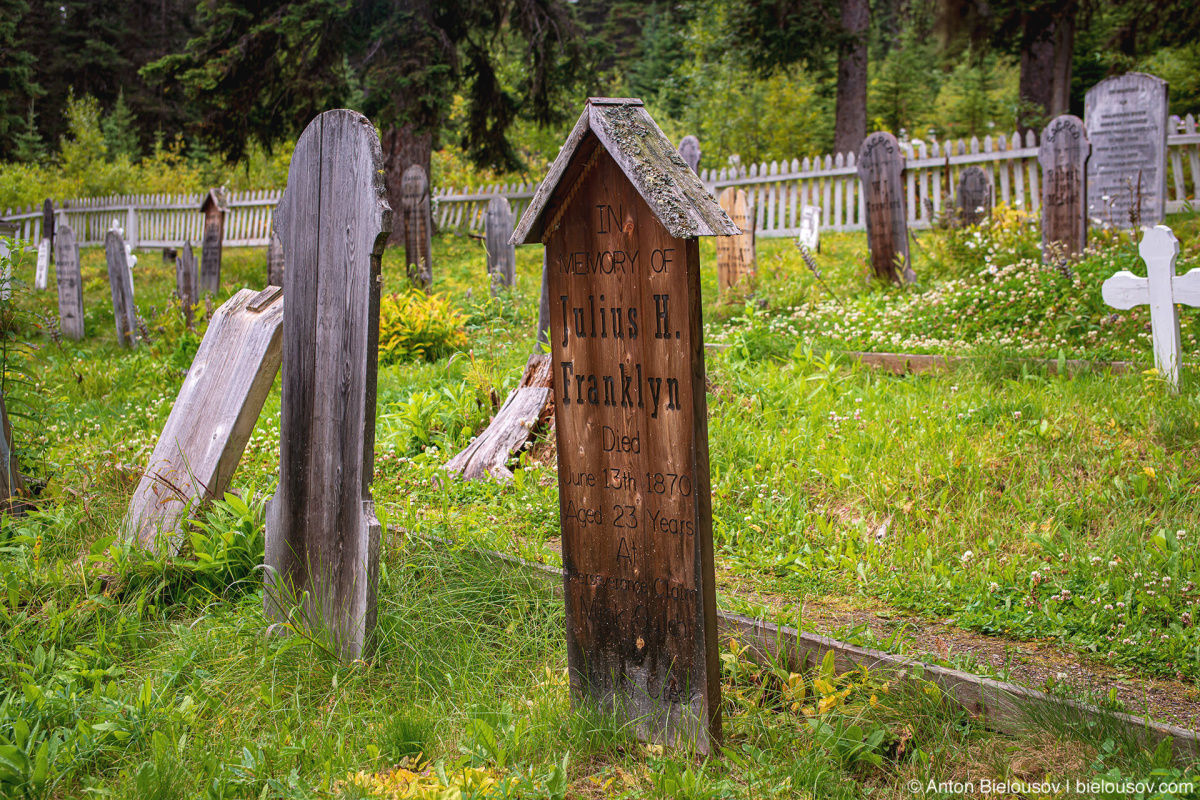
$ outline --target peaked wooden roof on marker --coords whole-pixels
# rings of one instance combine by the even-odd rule
[[[546,207],[580,147],[590,137],[595,137],[615,161],[670,234],[677,238],[716,235],[736,235],[741,233],[679,155],[676,149],[645,110],[641,100],[628,98],[591,98],[523,215],[510,240],[510,245],[543,241]]]

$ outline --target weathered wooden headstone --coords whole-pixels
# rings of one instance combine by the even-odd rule
[[[959,180],[956,202],[960,221],[964,225],[975,225],[990,217],[992,209],[992,184],[987,172],[977,166],[971,166],[962,170]]]
[[[301,134],[290,163],[288,185],[273,218],[287,258],[282,374],[280,480],[267,512],[267,612],[278,617],[300,601],[308,625],[328,631],[343,659],[359,658],[369,649],[375,621],[380,529],[370,492],[373,470],[381,255],[392,225],[392,212],[386,201],[381,144],[369,119],[355,112],[339,109],[318,115]]]
[[[48,285],[48,277],[50,261],[50,237],[43,237],[39,242],[37,249],[36,265],[34,286],[37,291],[44,291]]]
[[[513,243],[544,242],[551,301],[551,332],[569,671],[575,700],[612,709],[644,738],[669,743],[693,740],[700,751],[714,751],[720,739],[720,682],[716,627],[698,236],[739,234],[638,101],[592,98],[570,134],[514,233]]]
[[[122,529],[125,536],[148,548],[156,547],[164,536],[174,542],[183,516],[199,501],[223,498],[280,367],[284,306],[280,287],[270,287],[262,292],[241,289],[215,312],[129,506]]]
[[[415,164],[406,169],[402,177],[401,191],[405,232],[405,246],[407,274],[412,285],[426,291],[432,286],[432,221],[428,180],[424,170],[420,165]]]
[[[1062,255],[1073,255],[1081,253],[1087,244],[1088,211],[1084,203],[1087,197],[1088,164],[1091,148],[1083,122],[1073,115],[1061,115],[1050,122],[1043,131],[1039,150],[1038,159],[1042,172],[1042,236],[1043,258],[1049,260],[1053,242]]]
[[[679,147],[679,154],[683,160],[693,172],[698,174],[698,168],[702,153],[699,141],[697,137],[693,135],[687,135],[681,141]]]
[[[745,192],[735,187],[728,187],[720,194],[719,205],[729,218],[743,233],[735,236],[720,237],[716,239],[716,251],[719,294],[723,297],[735,286],[745,278],[753,278],[756,272],[755,216],[753,207],[749,205]]]
[[[822,214],[822,207],[806,205],[802,207],[799,242],[814,253],[820,253],[820,226]]]
[[[204,217],[204,227],[201,245],[200,282],[201,293],[217,293],[220,288],[220,278],[226,207],[225,193],[223,189],[210,189],[206,195],[200,209]]]
[[[1114,227],[1125,228],[1158,225],[1165,217],[1168,118],[1168,83],[1154,76],[1142,73],[1130,73],[1103,80],[1088,91],[1085,97],[1085,127],[1093,151],[1088,165],[1087,196],[1088,215]],[[1133,205],[1136,197],[1141,205]]]
[[[43,203],[42,216],[42,238],[50,238],[50,251],[54,253],[55,223],[54,209],[51,201],[48,197]]]
[[[284,256],[282,243],[276,233],[272,231],[270,243],[267,250],[267,285],[283,287],[284,283]]]
[[[905,159],[896,138],[889,132],[876,132],[867,137],[860,149],[857,168],[865,194],[868,242],[872,270],[877,278],[889,280],[911,282],[915,280],[915,274],[910,266],[906,209],[903,178]]]
[[[489,202],[485,217],[485,239],[488,273],[491,279],[491,291],[494,296],[500,286],[511,287],[515,285],[515,247],[508,242],[512,234],[514,221],[511,207],[507,199],[500,195],[495,195]]]
[[[1179,252],[1179,244],[1171,229],[1166,226],[1161,225],[1146,229],[1138,250],[1147,266],[1147,278],[1141,278],[1126,270],[1119,271],[1105,281],[1102,286],[1102,296],[1107,305],[1126,310],[1147,303],[1150,307],[1155,367],[1174,389],[1178,389],[1181,346],[1177,304],[1200,306],[1200,268],[1193,269],[1181,276],[1176,276],[1175,262]]]
[[[25,489],[25,482],[20,472],[18,459],[15,450],[12,430],[6,408],[4,395],[0,391],[0,509],[10,509],[12,505],[12,498],[19,496]]]
[[[74,340],[82,340],[85,335],[84,313],[79,249],[72,229],[65,224],[59,227],[56,238],[56,252],[55,263],[59,313],[59,329],[64,337]]]
[[[110,229],[107,233],[105,243],[107,265],[111,291],[118,344],[123,347],[136,347],[138,339],[138,334],[131,273],[128,264],[125,244],[119,231]]]
[[[189,239],[176,260],[176,274],[177,286],[176,293],[179,299],[187,327],[192,328],[194,324],[194,308],[200,299],[199,278],[195,256]]]

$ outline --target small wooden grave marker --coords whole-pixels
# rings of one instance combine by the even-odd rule
[[[284,256],[282,243],[273,229],[267,251],[267,285],[272,286],[282,287],[284,283]]]
[[[0,509],[9,510],[15,508],[11,500],[25,492],[25,482],[19,470],[19,462],[15,452],[13,434],[6,408],[4,395],[0,391]]]
[[[1088,214],[1085,204],[1087,193],[1087,166],[1091,148],[1083,122],[1070,114],[1056,117],[1043,130],[1038,158],[1042,171],[1042,237],[1043,259],[1048,261],[1056,255],[1069,256],[1081,253],[1087,245]]]
[[[549,290],[569,674],[575,700],[612,709],[643,738],[666,743],[693,742],[702,753],[715,750],[720,740],[720,680],[717,644],[698,236],[740,234],[636,99],[590,99],[514,233],[513,243],[544,242]]]
[[[916,279],[909,260],[907,219],[903,179],[905,160],[897,140],[890,132],[876,132],[867,137],[860,149],[857,168],[865,194],[868,241],[872,269],[876,278],[911,283]]]
[[[50,239],[44,236],[39,242],[37,249],[36,265],[34,286],[37,291],[44,291],[48,285],[48,277],[50,261]]]
[[[382,148],[371,121],[356,112],[335,109],[318,115],[301,134],[290,163],[287,187],[273,216],[287,259],[282,375],[280,481],[267,511],[265,606],[269,614],[278,618],[301,601],[306,624],[331,634],[334,645],[346,661],[361,657],[370,649],[375,621],[380,528],[370,490],[373,472],[381,255],[392,226],[392,212],[385,197]]]
[[[806,205],[802,207],[799,238],[799,243],[808,248],[812,253],[820,253],[820,226],[822,214],[822,207]]]
[[[123,347],[136,347],[138,339],[137,319],[131,271],[128,264],[128,252],[120,232],[116,229],[110,229],[106,235],[105,245],[107,265],[111,291],[117,338],[118,344]]]
[[[698,174],[699,163],[701,159],[702,152],[698,138],[693,135],[687,135],[681,141],[679,147],[679,153],[681,157],[693,172]]]
[[[250,289],[240,290],[215,312],[128,508],[123,528],[125,536],[148,548],[156,547],[162,535],[174,540],[182,518],[196,502],[224,497],[280,367],[284,306],[277,290],[267,299]]]
[[[177,295],[179,299],[187,327],[190,329],[194,327],[194,309],[200,299],[199,284],[199,278],[195,256],[189,239],[186,243],[176,263]]]
[[[716,239],[716,251],[719,295],[724,298],[731,289],[745,278],[752,278],[756,275],[755,210],[748,204],[745,191],[735,187],[728,187],[720,194],[719,205],[729,218],[743,233],[735,236],[724,236]]]
[[[50,251],[54,252],[54,243],[56,228],[55,221],[54,208],[51,200],[48,198],[43,202],[42,215],[42,238],[50,238]]]
[[[84,313],[79,248],[72,229],[65,224],[59,227],[55,240],[56,244],[56,279],[58,295],[59,319],[59,329],[64,337],[74,340],[82,340],[85,334]]]
[[[1087,203],[1088,215],[1114,227],[1123,228],[1157,225],[1165,218],[1167,167],[1167,139],[1169,131],[1168,83],[1152,75],[1134,72],[1108,78],[1093,86],[1085,95],[1085,126],[1092,150],[1087,166]],[[1134,209],[1135,196],[1141,204]]]
[[[485,218],[485,239],[488,273],[491,279],[491,292],[494,297],[501,286],[511,287],[515,285],[515,248],[509,241],[513,232],[514,218],[509,201],[501,195],[496,195],[489,201]]]
[[[993,193],[992,184],[987,172],[977,166],[969,166],[960,173],[956,202],[960,220],[963,225],[975,225],[990,217],[993,203]]]
[[[201,245],[200,282],[200,291],[207,293],[218,293],[220,288],[220,278],[226,207],[226,197],[223,189],[210,189],[206,195],[200,209],[204,217],[204,227]]]
[[[424,170],[420,165],[414,164],[406,169],[402,177],[401,190],[405,236],[405,246],[407,274],[411,284],[427,292],[432,284],[432,220],[428,180]]]
[[[1147,278],[1141,278],[1126,270],[1119,271],[1105,281],[1102,286],[1102,298],[1109,305],[1122,310],[1148,304],[1150,308],[1155,367],[1174,390],[1178,390],[1181,345],[1177,304],[1200,306],[1200,268],[1193,269],[1181,276],[1176,275],[1175,262],[1179,252],[1178,241],[1169,227],[1161,225],[1146,229],[1138,250],[1147,266]]]

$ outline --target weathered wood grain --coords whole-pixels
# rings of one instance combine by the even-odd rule
[[[896,138],[888,132],[876,132],[867,137],[858,154],[857,169],[864,189],[868,240],[872,269],[876,278],[911,283],[916,279],[910,263],[904,181],[905,160]]]
[[[548,263],[543,249],[543,265],[542,269],[538,319],[535,342],[533,348],[534,355],[541,354],[549,347],[550,314],[549,291]]]
[[[14,509],[16,505],[11,499],[21,496],[25,491],[25,483],[20,471],[18,460],[15,451],[12,429],[7,412],[4,396],[0,391],[0,509]]]
[[[1037,159],[1042,169],[1042,237],[1043,259],[1048,261],[1053,258],[1073,256],[1083,252],[1087,242],[1088,210],[1085,205],[1087,197],[1087,169],[1091,148],[1083,122],[1073,115],[1061,115],[1050,122],[1044,130]]]
[[[201,293],[219,293],[223,242],[226,211],[224,191],[212,188],[207,194],[201,208],[204,218],[204,226],[201,244],[201,259],[199,276]]]
[[[272,231],[270,244],[267,250],[267,285],[283,287],[285,269],[283,247],[277,233]]]
[[[553,366],[549,355],[532,355],[528,362],[520,384],[508,396],[485,431],[446,464],[446,471],[467,480],[493,479],[506,482],[514,476],[506,464],[534,435],[534,431],[553,416]]]
[[[405,238],[405,253],[407,273],[410,284],[427,292],[432,284],[432,221],[428,178],[420,165],[414,164],[407,168],[402,177],[401,189]]]
[[[500,195],[496,195],[488,203],[485,221],[485,242],[487,257],[487,268],[490,278],[491,292],[494,297],[500,287],[511,287],[515,285],[515,247],[508,242],[513,233],[514,217],[508,200]]]
[[[121,234],[115,230],[109,230],[106,235],[105,246],[108,273],[111,291],[117,339],[118,344],[123,347],[137,347],[138,335],[132,276],[127,259],[127,250]]]
[[[719,203],[726,214],[742,232],[738,235],[718,237],[715,242],[716,250],[719,296],[727,298],[731,289],[745,279],[753,279],[756,274],[756,252],[755,231],[756,221],[753,207],[749,205],[745,191],[731,186],[721,193]]]
[[[702,152],[698,138],[693,135],[687,135],[681,140],[678,151],[683,160],[694,173],[699,173],[699,163],[701,159]]]
[[[65,225],[61,225],[55,238],[57,248],[55,263],[59,313],[59,328],[64,337],[74,340],[83,340],[85,333],[84,312],[79,250],[73,230]]]
[[[956,196],[956,204],[960,222],[964,225],[975,225],[990,217],[993,204],[993,192],[991,180],[983,169],[977,166],[971,166],[961,171]]]
[[[176,293],[180,301],[186,324],[189,329],[194,328],[194,319],[195,307],[200,302],[199,277],[195,256],[190,241],[185,242],[184,248],[176,260],[176,274],[177,286]]]
[[[284,305],[277,293],[271,302],[254,307],[258,293],[243,288],[219,308],[213,316],[129,506],[123,525],[124,535],[147,549],[178,542],[177,533],[183,517],[199,502],[224,497],[280,367]]]
[[[282,617],[298,604],[309,627],[329,634],[343,659],[360,658],[370,650],[375,619],[380,529],[370,491],[373,469],[381,255],[393,222],[383,183],[383,158],[379,140],[369,119],[349,110],[326,111],[311,122],[301,135],[290,163],[288,185],[273,218],[287,258],[283,336],[280,480],[267,514],[267,612]]]

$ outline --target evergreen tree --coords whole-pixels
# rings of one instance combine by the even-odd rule
[[[20,139],[25,133],[32,114],[32,100],[42,92],[35,80],[33,67],[35,56],[20,47],[20,25],[30,6],[24,0],[0,0],[0,88],[0,158],[12,158],[20,140],[28,144],[28,139]]]
[[[123,89],[118,95],[112,110],[101,122],[101,126],[110,161],[123,157],[132,162],[138,159],[140,152],[136,117],[125,102]]]
[[[30,98],[28,112],[22,129],[14,133],[11,157],[15,160],[26,163],[40,162],[45,156],[45,146],[36,125],[36,115],[34,109],[34,100]]]

